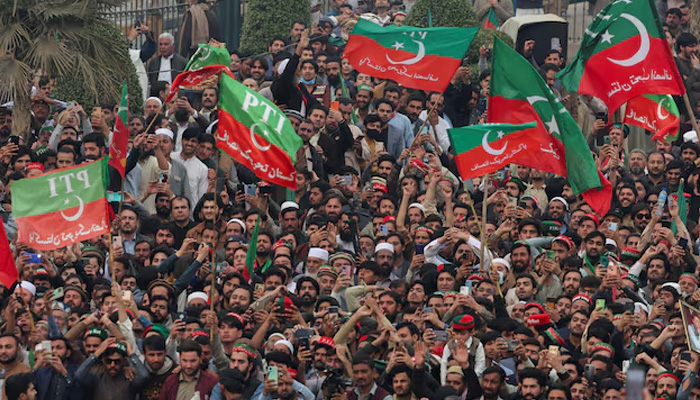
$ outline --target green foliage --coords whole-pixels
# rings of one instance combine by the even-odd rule
[[[430,10],[434,27],[471,27],[478,26],[478,21],[470,0],[419,0],[412,8],[410,13],[406,21],[407,25],[418,27],[428,27],[428,10]]]
[[[129,115],[141,115],[143,111],[143,96],[134,65],[131,61],[126,44],[119,30],[109,21],[97,17],[89,23],[87,28],[93,30],[101,39],[104,46],[113,52],[118,64],[107,66],[97,74],[104,79],[104,84],[109,86],[108,91],[96,94],[82,77],[70,74],[63,75],[56,78],[56,84],[53,97],[67,101],[73,100],[81,104],[88,113],[91,108],[105,101],[119,103],[121,92],[121,83],[125,80],[127,81],[129,101]]]
[[[259,54],[267,51],[269,42],[274,36],[288,37],[291,28],[295,20],[300,20],[311,23],[309,0],[248,0],[244,19],[240,50],[245,53]]]
[[[482,45],[489,44],[493,45],[494,35],[496,36],[507,44],[512,47],[514,46],[514,41],[510,36],[503,32],[491,29],[482,29],[479,30],[466,54],[466,58],[470,64],[477,64],[479,59],[479,50]],[[490,55],[486,58],[490,59]]]

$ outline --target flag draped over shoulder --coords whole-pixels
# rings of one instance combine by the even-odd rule
[[[38,250],[52,250],[92,238],[109,232],[108,205],[106,197],[107,180],[106,169],[106,162],[104,158],[93,162],[56,170],[42,175],[13,182],[12,188],[13,204],[13,213],[18,227],[17,240]]]
[[[369,21],[360,18],[352,32],[343,54],[357,71],[376,77],[393,80],[404,86],[416,89],[442,92],[446,89],[479,28],[451,28],[446,27],[430,28],[421,28],[406,26],[395,26],[381,27]]]
[[[669,94],[680,95],[686,91],[659,20],[653,0],[615,0],[600,11],[586,30],[579,51],[571,63],[556,75],[568,91],[591,95],[599,98],[606,103],[611,113],[632,98],[647,94]]]
[[[488,122],[518,124],[536,121],[537,127],[531,131],[532,138],[539,145],[526,149],[530,155],[522,159],[519,164],[565,176],[568,180],[575,195],[582,194],[587,203],[599,214],[604,215],[610,207],[612,192],[611,185],[597,169],[585,138],[573,118],[559,101],[541,76],[528,61],[502,41],[496,38],[494,42],[493,59],[487,112]]]
[[[219,118],[216,134],[217,147],[251,170],[261,179],[271,183],[294,189],[296,188],[296,170],[294,165],[297,151],[303,144],[301,139],[296,133],[290,121],[279,108],[263,96],[240,83],[228,75],[220,75]]]
[[[126,81],[122,85],[122,92],[121,99],[115,123],[115,127],[109,149],[109,159],[108,164],[114,167],[124,179],[126,171],[127,150],[129,137],[129,133],[127,128],[128,122],[128,96]]]

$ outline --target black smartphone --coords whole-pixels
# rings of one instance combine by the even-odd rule
[[[680,237],[678,241],[678,245],[684,249],[686,249],[688,244],[688,239],[684,237]]]
[[[670,229],[671,227],[671,222],[668,220],[662,220],[661,223],[662,227]]]
[[[680,359],[683,361],[691,362],[692,360],[692,356],[690,352],[682,352],[680,356]]]
[[[418,255],[423,255],[424,253],[424,249],[425,245],[423,244],[416,244],[415,247],[415,254]]]
[[[589,382],[593,382],[595,379],[595,366],[591,364],[586,364],[584,370],[584,376]]]
[[[141,21],[139,19],[135,19],[134,22],[134,28],[139,28],[141,25]]]
[[[307,337],[303,338],[300,338],[299,341],[299,347],[302,348],[309,349],[309,338]]]
[[[15,135],[13,135],[9,137],[8,142],[14,144],[18,146],[20,145],[20,137]]]

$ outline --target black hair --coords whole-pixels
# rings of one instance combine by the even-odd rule
[[[166,342],[164,337],[160,335],[152,335],[143,339],[143,344],[144,352],[149,350],[156,351],[166,351]]]
[[[196,352],[198,356],[201,356],[202,352],[202,348],[200,344],[192,340],[184,340],[180,346],[179,345],[178,352],[181,354],[187,352],[192,352],[192,351]]]
[[[18,400],[22,394],[26,394],[31,386],[34,384],[34,378],[33,374],[29,373],[20,373],[11,376],[6,380],[5,385],[5,393],[8,400]]]

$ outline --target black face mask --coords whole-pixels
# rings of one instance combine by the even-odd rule
[[[366,135],[372,139],[376,140],[379,139],[380,135],[381,135],[381,131],[376,129],[366,129],[365,132]]]

